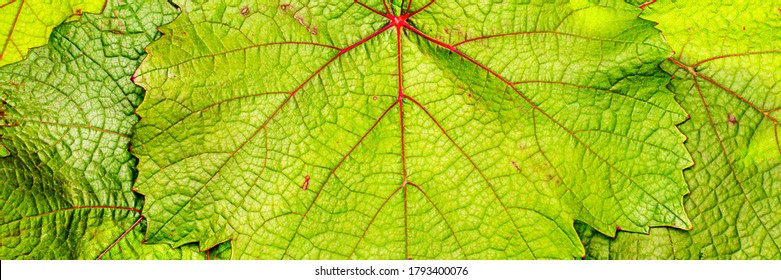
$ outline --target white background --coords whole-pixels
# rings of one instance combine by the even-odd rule
[[[141,280],[152,279],[207,279],[211,280],[224,279],[236,280],[243,279],[443,279],[511,279],[515,280],[530,279],[597,279],[606,280],[629,279],[633,280],[648,279],[662,280],[677,279],[695,280],[726,279],[734,280],[781,279],[781,261],[2,261],[2,280],[19,279],[77,279],[81,280],[98,279],[120,280],[125,279]],[[411,266],[467,266],[469,273],[465,276],[428,276],[424,275],[410,276],[408,271],[397,276],[315,276],[315,270],[321,266],[328,268],[336,266],[343,268],[357,267],[392,268],[407,270]]]

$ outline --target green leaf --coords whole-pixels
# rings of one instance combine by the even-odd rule
[[[83,13],[102,13],[106,0],[56,0],[52,1],[30,0],[9,0],[4,4],[0,4],[0,66],[8,64],[24,59],[30,48],[44,45],[49,39],[50,34],[55,27],[66,21],[74,21],[79,19]]]
[[[686,199],[685,205],[695,228],[690,232],[661,228],[652,230],[649,236],[622,232],[614,241],[586,231],[586,245],[590,257],[604,259],[781,259],[781,213],[773,209],[781,204],[781,148],[779,141],[781,113],[781,45],[781,11],[778,1],[735,1],[729,4],[720,4],[713,1],[661,1],[648,7],[641,17],[660,22],[659,27],[677,54],[661,66],[674,77],[669,87],[676,93],[676,98],[691,115],[691,119],[679,127],[689,138],[686,144],[697,164],[684,172],[692,192]]]
[[[62,25],[54,30],[50,44],[32,51],[27,60],[0,68],[0,144],[7,152],[0,162],[0,258],[63,259],[87,259],[204,258],[194,247],[172,250],[168,245],[142,245],[145,224],[140,213],[143,200],[130,190],[135,177],[136,161],[128,151],[131,129],[138,119],[133,113],[143,94],[143,90],[132,83],[129,78],[144,56],[143,47],[159,35],[154,28],[173,19],[175,11],[165,0],[132,2],[110,1],[103,15],[86,15],[83,20]]]
[[[136,73],[136,82],[147,90],[133,138],[133,153],[139,157],[138,191],[147,197],[144,212],[149,222],[147,241],[177,245],[198,241],[202,250],[231,239],[233,258],[415,259],[578,258],[585,253],[572,224],[579,219],[610,235],[618,228],[644,233],[651,226],[690,227],[681,202],[687,189],[681,170],[692,164],[676,125],[687,117],[664,86],[669,79],[656,65],[671,54],[653,23],[636,18],[640,10],[621,1],[594,1],[572,4],[567,1],[533,1],[529,4],[493,3],[486,1],[441,1],[383,2],[374,0],[364,3],[349,1],[236,1],[177,2],[184,13],[161,30],[165,35],[147,48],[150,54]]]
[[[206,252],[206,258],[209,260],[227,260],[231,259],[231,254],[232,254],[230,242],[226,242],[220,244]],[[194,245],[186,245],[189,246],[196,246]]]

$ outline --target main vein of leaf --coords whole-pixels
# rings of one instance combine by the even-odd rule
[[[405,96],[403,88],[403,77],[402,54],[401,34],[402,28],[397,21],[395,25],[397,44],[397,63],[398,85],[398,91],[397,100],[399,107],[401,150],[402,171],[403,181],[401,186],[403,189],[405,236],[405,259],[409,259],[409,230],[408,219],[407,180],[407,172],[405,148],[405,131],[403,110],[404,106],[403,100]]]

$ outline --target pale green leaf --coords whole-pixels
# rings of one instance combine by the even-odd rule
[[[694,230],[689,232],[663,228],[652,229],[650,236],[622,232],[614,241],[585,231],[588,255],[593,258],[608,259],[781,259],[781,212],[776,210],[781,203],[781,146],[779,142],[781,111],[781,1],[747,0],[727,2],[681,0],[673,2],[662,0],[647,7],[641,17],[659,22],[659,27],[677,54],[662,65],[674,78],[669,86],[676,94],[676,98],[691,115],[691,119],[679,127],[689,138],[686,144],[697,165],[684,172],[692,192],[685,200],[686,211],[692,219]]]
[[[676,125],[687,117],[664,86],[669,79],[656,65],[672,54],[653,23],[636,18],[641,9],[620,1],[539,1],[519,5],[516,1],[437,1],[387,2],[394,15],[419,12],[402,23],[401,17],[387,16],[382,0],[362,2],[347,1],[176,1],[184,12],[172,23],[160,28],[165,35],[147,48],[150,54],[136,74],[136,81],[148,91],[137,113],[142,117],[133,137],[133,153],[139,157],[138,191],[146,196],[145,215],[149,222],[147,241],[177,245],[198,241],[202,250],[231,239],[232,258],[293,259],[433,259],[580,258],[585,252],[572,224],[579,219],[611,236],[619,228],[642,233],[652,226],[690,227],[681,202],[688,190],[681,171],[692,164]]]
[[[8,64],[24,59],[30,48],[41,46],[47,42],[52,31],[55,27],[64,22],[78,20],[83,13],[102,13],[106,0],[52,0],[48,1],[36,0],[7,0],[5,4],[0,4],[0,66]]]

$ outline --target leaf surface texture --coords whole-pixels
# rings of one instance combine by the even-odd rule
[[[32,0],[10,0],[0,6],[0,66],[15,62],[24,59],[30,48],[41,46],[47,42],[53,29],[64,21],[72,21],[77,20],[85,13],[101,13],[104,7],[106,0],[56,0],[52,1]]]
[[[0,68],[0,146],[5,152],[0,157],[0,258],[47,259],[114,259],[205,258],[194,246],[173,250],[168,245],[142,245],[145,225],[141,215],[142,199],[131,191],[137,162],[128,151],[132,126],[139,120],[133,110],[141,101],[144,91],[132,83],[130,78],[144,56],[143,48],[159,35],[154,28],[173,19],[176,12],[165,0],[151,1],[111,1],[102,15],[85,15],[82,20],[65,24],[53,30],[50,44],[32,51],[27,60]]]
[[[133,152],[139,159],[137,190],[146,196],[147,241],[177,246],[197,241],[202,250],[230,240],[233,258],[288,259],[481,259],[580,258],[585,252],[572,223],[578,219],[611,236],[617,228],[644,233],[652,226],[691,227],[681,201],[688,190],[681,171],[692,163],[676,125],[687,117],[665,86],[670,77],[656,66],[672,53],[653,23],[636,17],[641,10],[622,1],[504,1],[372,1],[177,1],[183,12],[176,20],[160,29],[165,35],[147,48],[150,53],[137,72],[135,81],[148,91],[137,113],[141,118],[133,137]]]
[[[781,3],[777,1],[686,1],[660,1],[647,7],[641,17],[657,22],[676,54],[661,66],[674,76],[669,88],[676,93],[676,98],[692,118],[679,127],[689,138],[686,144],[697,164],[683,173],[692,190],[685,202],[687,212],[692,220],[694,230],[690,232],[664,228],[652,229],[650,235],[620,233],[615,240],[583,230],[589,258],[605,259],[781,259],[781,213],[775,209],[781,204],[781,147],[779,143],[781,112],[781,55]]]

